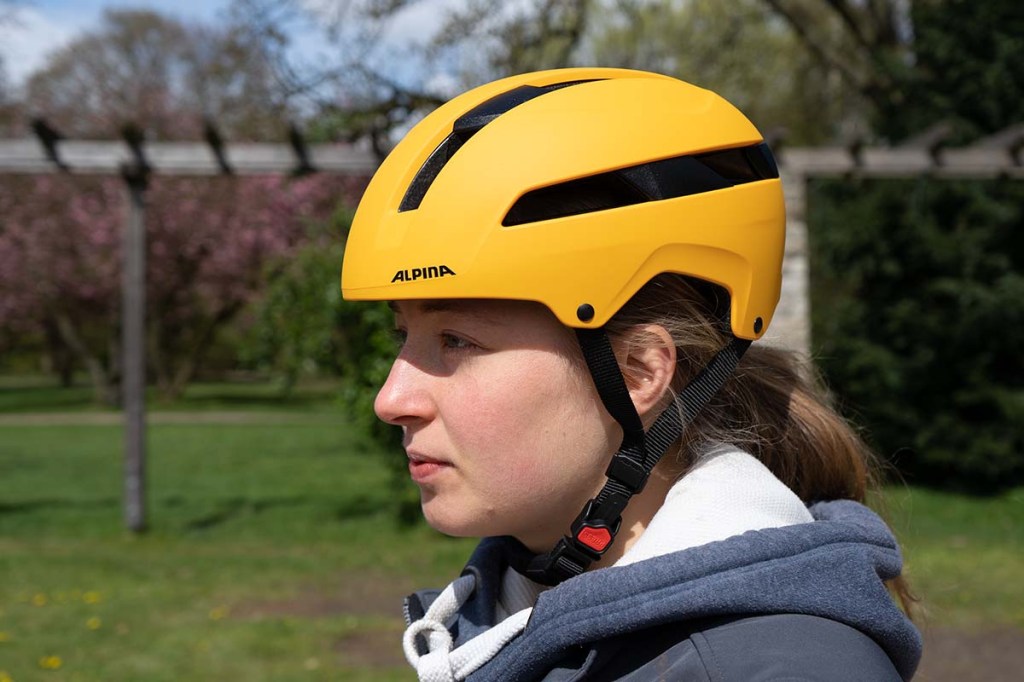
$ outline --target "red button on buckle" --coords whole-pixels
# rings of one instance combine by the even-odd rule
[[[597,528],[588,526],[584,526],[579,531],[576,537],[577,541],[594,551],[598,553],[604,552],[610,544],[612,540],[612,535],[608,528]]]

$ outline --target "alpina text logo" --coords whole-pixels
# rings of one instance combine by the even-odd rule
[[[399,282],[409,282],[421,279],[427,279],[441,277],[448,275],[455,275],[455,272],[445,265],[439,265],[420,268],[416,268],[397,271],[391,281],[392,283]]]

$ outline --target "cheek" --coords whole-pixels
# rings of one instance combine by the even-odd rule
[[[478,398],[475,411],[483,424],[490,424],[485,430],[473,429],[478,434],[486,433],[485,440],[476,444],[475,450],[494,460],[495,476],[510,488],[534,490],[539,494],[555,494],[569,486],[590,489],[594,478],[603,479],[603,463],[610,451],[609,430],[597,397],[586,390],[568,361],[556,356],[543,363],[526,364],[533,370],[506,377],[488,387],[494,399]]]

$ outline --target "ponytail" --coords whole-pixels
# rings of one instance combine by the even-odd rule
[[[877,487],[881,463],[851,425],[835,411],[817,376],[794,352],[755,343],[745,354],[736,371],[694,421],[676,448],[676,460],[665,463],[681,475],[690,468],[709,443],[728,442],[752,454],[807,504],[823,500],[847,499],[865,503],[869,492]],[[643,287],[615,316],[606,327],[614,344],[640,344],[657,341],[634,332],[646,325],[655,324],[667,329],[677,347],[678,364],[672,390],[681,391],[729,340],[720,322],[728,296],[718,287],[676,275],[660,275]],[[886,583],[910,616],[915,600],[902,576]],[[628,367],[623,369],[627,382],[634,380]]]

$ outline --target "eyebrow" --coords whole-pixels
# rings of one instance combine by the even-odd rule
[[[411,302],[419,306],[421,312],[428,314],[451,313],[461,314],[476,318],[482,321],[492,323],[502,323],[502,318],[489,310],[489,301],[469,299],[427,299],[425,300],[412,300]],[[396,314],[400,313],[396,301],[387,301],[388,307]]]

